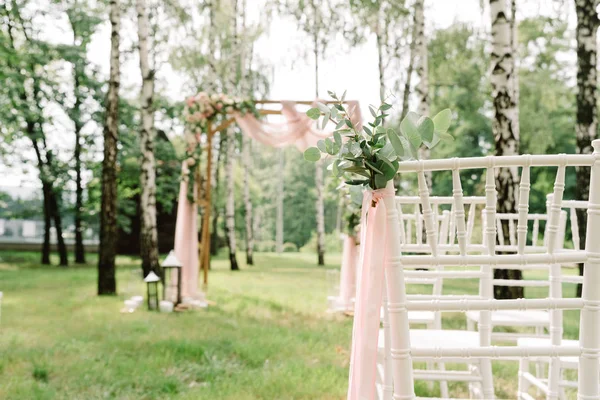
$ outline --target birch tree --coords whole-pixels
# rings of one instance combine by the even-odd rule
[[[319,82],[319,62],[321,57],[325,54],[327,47],[327,41],[339,31],[343,25],[343,21],[339,18],[340,10],[344,5],[331,0],[323,1],[311,0],[307,2],[300,0],[289,0],[286,4],[287,8],[296,19],[300,26],[310,38],[312,46],[312,52],[314,65],[315,83],[315,98],[319,98],[320,91]],[[317,251],[318,265],[324,265],[325,249],[324,202],[323,192],[324,188],[323,171],[323,165],[321,161],[316,164],[315,179],[315,185],[317,197],[315,206],[317,227]]]
[[[600,21],[596,9],[598,5],[598,0],[575,0],[577,20],[576,34],[577,46],[577,92],[576,101],[577,105],[576,120],[576,149],[578,154],[589,154],[593,152],[591,143],[597,136],[598,125],[597,108],[597,32]],[[576,172],[576,199],[588,200],[590,167],[577,167]],[[587,216],[585,210],[578,210],[577,214],[579,229],[580,243],[585,243]],[[580,274],[583,274],[583,264],[579,265]],[[578,295],[581,296],[581,285],[578,285]]]
[[[246,261],[247,265],[253,265],[254,234],[252,225],[253,219],[253,207],[250,194],[250,172],[252,168],[250,158],[250,147],[251,143],[250,139],[247,135],[243,135],[243,155],[242,153],[244,170],[244,209],[245,213],[244,217],[245,221],[246,257]]]
[[[154,151],[154,111],[153,107],[154,89],[154,70],[150,67],[149,56],[149,24],[146,0],[136,0],[136,8],[138,23],[138,39],[139,57],[142,85],[140,96],[141,100],[141,111],[140,139],[141,159],[140,184],[141,188],[140,201],[141,214],[140,235],[140,253],[142,261],[142,269],[145,277],[151,271],[160,273],[159,264],[156,201],[156,169]]]
[[[235,141],[235,129],[229,128],[226,133],[227,135],[227,140],[226,144],[227,148],[226,155],[225,179],[227,184],[226,189],[227,193],[226,206],[226,235],[228,244],[230,265],[230,270],[239,270],[239,268],[236,257],[236,246],[235,223],[235,208],[234,195],[235,181],[233,171],[234,171]]]
[[[116,295],[115,261],[117,240],[117,164],[118,122],[119,114],[118,110],[120,77],[120,54],[119,50],[120,38],[120,5],[119,0],[110,0],[111,45],[110,58],[110,70],[109,85],[106,103],[106,114],[104,130],[104,156],[102,164],[102,188],[99,256],[98,261],[98,295]]]
[[[9,103],[12,110],[4,124],[5,129],[10,126],[9,131],[15,136],[23,135],[31,142],[42,187],[44,222],[44,241],[42,247],[42,264],[50,264],[50,230],[52,221],[55,227],[61,266],[68,266],[68,257],[62,230],[60,169],[54,153],[47,140],[45,128],[44,102],[52,101],[58,90],[49,76],[40,76],[58,53],[55,47],[38,37],[30,18],[24,18],[19,11],[28,4],[14,1],[10,4],[0,3],[3,20],[2,28],[5,39],[0,44],[5,57],[6,72],[9,78],[4,80],[4,86],[8,86]]]
[[[513,34],[506,0],[490,0],[490,8],[492,40],[491,59],[491,78],[494,115],[492,126],[495,144],[495,155],[500,156],[515,155],[519,154],[519,136],[518,106],[515,88],[516,74],[513,44]],[[499,213],[516,213],[516,196],[519,180],[517,168],[498,168],[496,174],[496,184],[498,196],[497,203],[497,209]],[[495,298],[523,298],[523,287],[513,287],[495,286],[494,291]],[[495,269],[494,276],[498,279],[521,279],[522,275],[520,270],[503,270]],[[502,227],[506,243],[509,235],[508,224],[503,222]]]
[[[279,165],[279,182],[276,193],[277,199],[276,233],[276,251],[279,255],[283,252],[284,234],[284,212],[285,184],[284,174],[285,168],[285,153],[284,149],[280,149],[279,151],[278,167]]]
[[[84,189],[82,180],[84,147],[82,142],[85,140],[83,130],[87,123],[92,120],[92,110],[86,110],[86,103],[90,103],[91,97],[97,97],[101,90],[101,84],[96,78],[93,71],[86,71],[88,45],[97,27],[101,20],[95,16],[91,9],[75,0],[69,7],[66,12],[73,35],[71,49],[65,50],[64,58],[72,65],[73,104],[64,105],[66,113],[73,123],[75,140],[73,153],[75,178],[75,206],[73,211],[75,230],[75,262],[81,264],[85,263],[85,251],[83,241],[83,233]]]

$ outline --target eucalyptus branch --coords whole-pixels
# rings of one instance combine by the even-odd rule
[[[379,107],[368,106],[373,120],[359,130],[358,125],[352,122],[356,110],[349,110],[345,101],[345,92],[340,98],[333,92],[328,92],[335,102],[331,107],[321,103],[307,111],[307,116],[317,121],[321,119],[319,127],[324,130],[330,121],[336,124],[333,134],[333,139],[327,138],[318,142],[316,147],[308,148],[303,155],[307,161],[319,161],[323,153],[335,157],[331,169],[334,176],[343,178],[348,185],[367,186],[373,189],[384,188],[388,181],[392,180],[397,172],[400,161],[418,158],[418,148],[422,145],[432,148],[442,140],[454,140],[447,132],[451,121],[451,112],[447,109],[439,113],[432,119],[426,116],[420,116],[415,113],[409,113],[400,124],[399,134],[393,129],[383,127],[384,120],[388,117],[392,106],[387,102],[391,95],[385,98]]]

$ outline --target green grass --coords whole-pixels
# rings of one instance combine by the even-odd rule
[[[90,258],[88,266],[63,268],[39,266],[39,254],[0,252],[0,290],[5,293],[0,324],[0,400],[55,399],[237,399],[345,399],[352,323],[351,318],[326,314],[326,297],[329,291],[327,271],[339,266],[339,256],[329,256],[326,268],[315,267],[315,255],[298,253],[256,255],[256,266],[233,272],[227,270],[227,261],[219,256],[213,261],[208,297],[217,304],[207,310],[174,314],[162,314],[139,310],[132,314],[120,314],[123,298],[140,292],[143,287],[133,279],[138,263],[135,258],[123,257],[118,258],[119,297],[100,297],[95,295],[96,282],[95,259]],[[515,398],[517,366],[514,361],[494,364],[496,392],[500,398]],[[476,281],[447,281],[446,293],[477,292]],[[461,314],[444,314],[444,328],[465,328],[465,320]],[[576,337],[578,317],[575,313],[566,313],[566,337]],[[466,395],[466,385],[451,384],[452,393],[460,397]],[[418,394],[437,394],[437,387],[430,392],[426,383],[418,382]],[[536,290],[526,294],[542,296],[543,292]],[[565,293],[575,293],[571,285]]]

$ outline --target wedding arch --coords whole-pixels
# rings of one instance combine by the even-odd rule
[[[198,274],[202,270],[204,287],[208,286],[208,272],[210,261],[211,175],[213,139],[216,133],[223,131],[234,124],[238,125],[242,133],[263,144],[277,148],[293,145],[301,151],[316,145],[318,141],[331,136],[333,132],[317,128],[316,121],[297,109],[298,105],[317,107],[340,102],[326,101],[247,100],[220,94],[212,94],[200,93],[186,99],[185,116],[187,126],[188,140],[185,159],[182,166],[182,179],[180,187],[175,239],[175,253],[184,266],[183,277],[183,295],[190,297],[196,297],[198,293]],[[346,100],[348,116],[356,126],[361,126],[362,119],[358,101]],[[279,123],[269,122],[264,117],[270,115],[283,115],[284,121]],[[204,207],[200,232],[197,231],[197,207]],[[206,163],[203,180],[200,162],[200,153],[206,152]]]

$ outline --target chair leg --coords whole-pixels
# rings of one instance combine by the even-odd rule
[[[547,397],[548,400],[559,400],[559,382],[561,374],[560,361],[559,357],[552,357],[550,360],[548,375],[548,386],[549,394]]]
[[[475,324],[473,320],[467,317],[467,330],[470,331],[475,331]]]
[[[524,373],[529,372],[529,359],[525,358],[521,358],[519,362],[518,385],[517,400],[523,400],[523,393],[528,393],[528,388],[529,390],[530,385],[529,381],[524,377]],[[536,371],[538,366],[539,363],[536,363]]]
[[[441,381],[439,382],[440,388],[440,393],[442,398],[449,398],[449,394],[448,385],[447,381]],[[445,363],[441,362],[437,364],[440,371],[444,371],[445,369]]]
[[[541,360],[536,362],[535,367],[535,377],[542,380],[545,373],[545,365]],[[544,335],[544,327],[537,326],[536,328],[535,326],[535,332],[536,336],[543,337]],[[542,395],[542,393],[540,389],[536,387],[536,394],[538,397]]]
[[[482,384],[483,398],[487,400],[491,400],[495,399],[495,396],[493,382],[493,377],[491,359],[483,359],[480,363],[480,370],[482,378]]]

